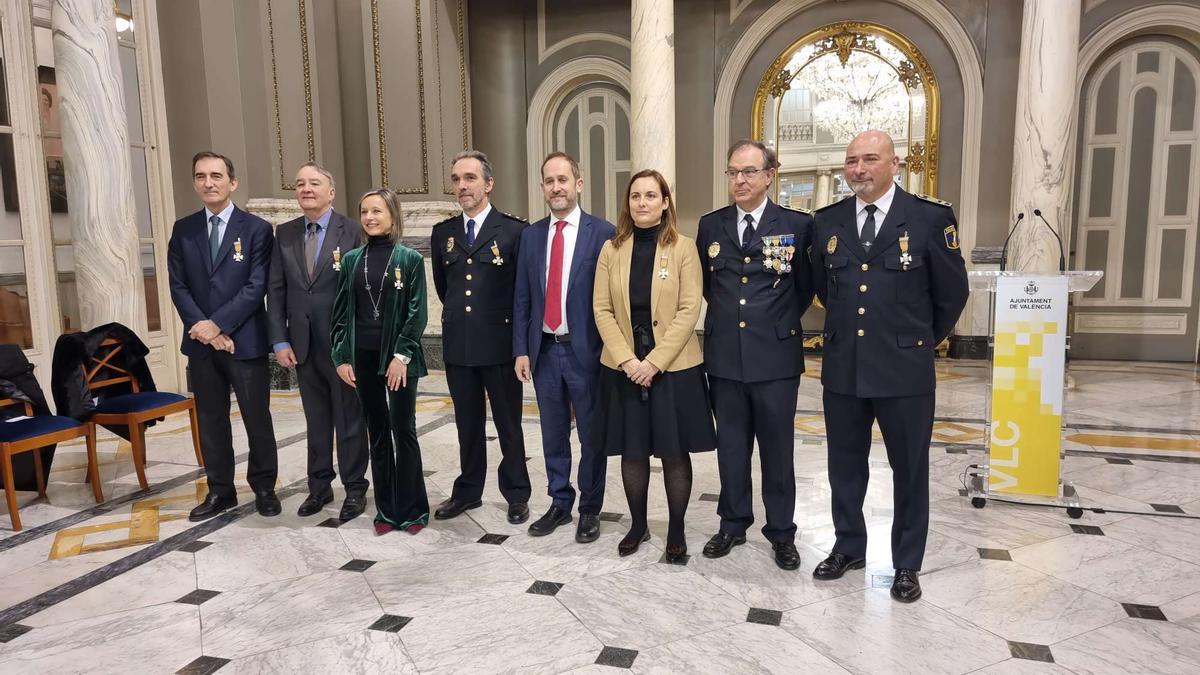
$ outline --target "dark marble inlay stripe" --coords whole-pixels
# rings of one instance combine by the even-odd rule
[[[208,656],[201,656],[196,659],[176,672],[176,675],[209,675],[217,671],[230,662],[230,659]]]

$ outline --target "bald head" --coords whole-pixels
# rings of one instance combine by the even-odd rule
[[[852,140],[847,149],[844,167],[844,174],[851,188],[859,198],[868,203],[873,203],[885,194],[892,185],[892,179],[899,171],[899,160],[895,153],[894,142],[888,134],[879,130],[869,130],[861,133]]]

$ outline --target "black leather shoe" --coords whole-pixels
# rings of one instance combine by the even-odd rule
[[[435,511],[434,517],[439,520],[450,519],[458,516],[468,510],[480,507],[483,503],[479,500],[472,502],[468,502],[449,498],[442,502]]]
[[[668,563],[675,564],[681,564],[687,557],[687,548],[686,544],[667,544],[665,551],[665,557]]]
[[[915,601],[921,597],[922,592],[919,580],[919,575],[916,570],[904,569],[897,569],[891,589],[891,596],[898,601],[906,603],[910,603]]]
[[[734,536],[724,532],[717,532],[706,544],[702,552],[706,558],[719,558],[728,554],[734,546],[744,544],[746,540],[745,536]]]
[[[600,532],[599,527],[599,516],[596,514],[584,514],[580,513],[575,537],[576,543],[588,543],[595,542],[599,537]]]
[[[841,578],[847,570],[863,569],[866,561],[862,558],[853,558],[847,555],[835,552],[817,565],[813,572],[813,578],[820,580],[833,580]]]
[[[266,517],[271,517],[278,516],[281,512],[281,504],[274,491],[275,490],[264,490],[264,491],[256,493],[255,500],[256,509],[259,515]]]
[[[625,557],[634,553],[639,549],[641,543],[649,541],[651,537],[650,533],[647,529],[640,538],[628,533],[618,544],[618,553],[620,557]]]
[[[333,496],[330,492],[322,496],[317,496],[310,493],[297,510],[297,515],[301,517],[308,517],[316,514],[322,511],[323,507],[333,501]]]
[[[508,505],[507,516],[507,521],[511,524],[521,524],[528,520],[530,512],[527,503],[514,503]]]
[[[221,498],[212,492],[208,493],[203,502],[189,512],[189,521],[194,522],[199,522],[215,516],[224,511],[237,505],[237,501],[236,497]]]
[[[550,534],[558,527],[571,522],[573,518],[571,514],[556,506],[552,505],[548,511],[541,517],[529,525],[528,531],[531,536],[544,536]]]
[[[801,557],[794,543],[790,542],[776,542],[772,544],[774,555],[777,566],[784,570],[791,571],[799,568],[801,561]]]
[[[345,499],[339,513],[339,520],[345,522],[353,519],[362,514],[365,510],[366,500],[365,495],[357,494],[348,494]]]

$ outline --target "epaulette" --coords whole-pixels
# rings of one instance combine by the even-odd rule
[[[818,213],[831,208],[849,199],[853,199],[853,195],[851,195],[835,202],[826,205],[815,210]]]
[[[701,215],[701,218],[711,215],[715,214],[729,207],[728,205],[719,207]]]
[[[800,213],[806,215],[812,215],[814,211],[798,207],[784,206],[780,206],[780,208],[791,211]]]
[[[439,227],[448,223],[451,223],[457,220],[461,220],[462,214],[461,212],[457,214],[449,217],[435,224],[434,227]]]
[[[505,212],[499,212],[504,216],[512,220],[524,223],[528,223],[528,221],[524,218],[519,217]]]
[[[928,195],[922,194],[921,193],[913,196],[924,201],[940,205],[948,208],[952,207],[952,203]]]

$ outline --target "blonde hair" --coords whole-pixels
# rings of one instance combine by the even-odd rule
[[[386,187],[380,187],[369,191],[363,194],[358,203],[360,214],[361,212],[362,202],[367,198],[373,196],[378,196],[383,200],[393,220],[390,238],[393,243],[400,241],[403,234],[402,212],[400,202],[395,192]]]

